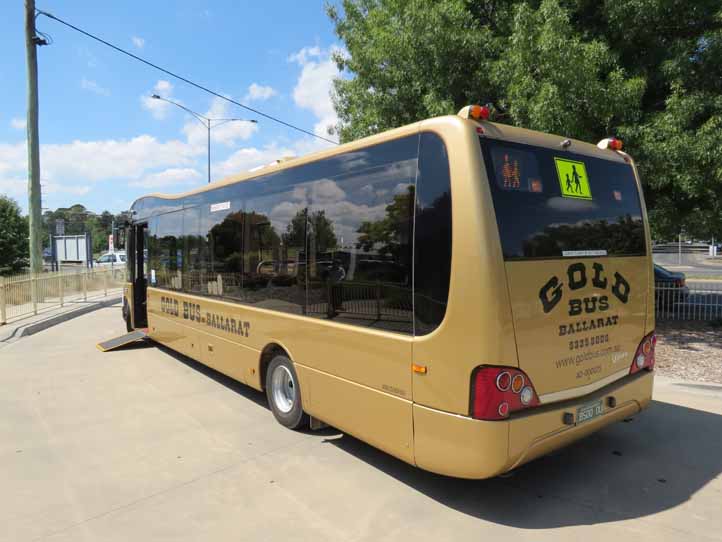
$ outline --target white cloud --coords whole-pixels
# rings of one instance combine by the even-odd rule
[[[140,97],[141,103],[144,108],[151,112],[154,118],[161,120],[164,119],[171,104],[165,101],[152,98],[151,95],[156,94],[163,98],[170,99],[172,96],[173,86],[168,80],[158,80],[149,95],[144,95]]]
[[[141,49],[143,48],[145,44],[145,40],[142,38],[137,36],[133,36],[132,35],[131,40],[133,44],[136,48]]]
[[[41,182],[41,192],[44,194],[69,194],[77,196],[81,196],[85,195],[91,191],[91,186],[87,185],[68,185],[56,182]]]
[[[227,158],[219,163],[214,165],[213,170],[218,177],[223,177],[243,173],[259,166],[267,165],[280,158],[287,156],[293,156],[295,152],[289,147],[279,147],[275,142],[260,149],[253,147],[249,147],[238,149]]]
[[[327,137],[329,127],[333,127],[339,122],[331,98],[332,83],[340,74],[336,65],[329,54],[335,51],[327,52],[322,51],[319,47],[314,47],[306,47],[289,56],[289,61],[297,62],[302,68],[299,78],[293,91],[293,99],[297,106],[309,110],[319,119],[314,128],[314,132],[318,135]]]
[[[83,77],[80,84],[81,88],[100,95],[105,96],[110,96],[110,91],[107,89],[99,85],[96,81],[87,79]]]
[[[322,52],[319,46],[308,46],[303,48],[297,52],[289,55],[288,60],[290,62],[296,62],[303,65],[309,62],[310,58],[321,57]]]
[[[254,82],[248,87],[248,91],[242,100],[247,102],[254,101],[263,101],[267,100],[276,95],[277,95],[277,91],[270,86],[265,86],[259,85]]]
[[[17,200],[23,209],[27,207],[27,178],[20,178],[16,177],[4,178],[0,177],[0,193],[7,195]],[[81,196],[86,194],[91,191],[91,186],[87,185],[70,185],[63,183],[48,181],[44,179],[41,182],[41,191],[43,195],[54,194],[69,194],[77,196]]]
[[[192,166],[198,156],[203,154],[204,150],[199,150],[184,142],[176,140],[161,142],[149,135],[142,135],[128,140],[75,141],[63,144],[42,144],[40,150],[42,178],[52,182],[67,179],[81,179],[87,182],[93,182],[118,179],[136,179],[160,168]],[[0,144],[0,179],[24,176],[27,170],[26,143]]]
[[[211,141],[228,146],[234,146],[238,140],[248,140],[257,130],[259,125],[249,122],[232,121],[221,124],[215,122],[211,131]],[[188,143],[197,148],[206,149],[207,141],[207,128],[195,118],[189,117],[182,129],[187,138]],[[204,113],[205,117],[213,119],[223,119],[233,117],[228,102],[216,96],[211,103],[210,109]]]
[[[26,119],[22,118],[17,118],[17,117],[11,119],[10,124],[12,128],[20,130],[24,130],[26,128],[27,124]]]
[[[18,178],[16,177],[4,178],[0,176],[0,193],[18,199],[22,196],[23,198],[27,193],[27,178]]]
[[[149,174],[138,180],[130,182],[129,185],[147,188],[159,188],[180,185],[185,185],[194,184],[203,177],[201,173],[193,168],[169,168],[159,172]]]
[[[222,177],[240,174],[261,166],[265,166],[274,163],[277,159],[292,157],[298,157],[336,146],[315,138],[305,137],[287,144],[271,143],[261,148],[251,147],[246,147],[238,149],[225,159],[213,165],[214,178],[218,179]]]

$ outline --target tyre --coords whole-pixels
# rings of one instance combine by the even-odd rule
[[[266,393],[270,407],[277,421],[286,427],[292,429],[297,429],[308,425],[308,415],[303,411],[300,388],[297,375],[290,359],[283,355],[278,355],[271,360],[266,373]]]

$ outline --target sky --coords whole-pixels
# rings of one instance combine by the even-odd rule
[[[127,210],[137,197],[153,192],[178,193],[207,183],[206,130],[198,120],[173,105],[149,98],[154,93],[175,101],[208,117],[258,119],[258,123],[230,122],[212,130],[211,168],[213,181],[269,163],[284,156],[300,156],[332,145],[258,116],[146,66],[42,15],[37,21],[38,30],[52,36],[52,45],[38,48],[40,161],[43,210],[80,203],[94,212]],[[329,94],[333,79],[340,76],[330,55],[341,48],[321,0],[210,1],[149,1],[97,2],[74,0],[36,0],[36,7],[183,76],[253,108],[333,140],[325,128],[337,122]],[[0,193],[14,198],[27,213],[26,78],[23,0],[5,2],[0,23],[0,81]]]

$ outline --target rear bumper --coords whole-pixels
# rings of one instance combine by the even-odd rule
[[[539,407],[527,413],[522,413],[504,421],[483,421],[444,412],[414,404],[414,440],[415,462],[418,467],[441,474],[463,478],[479,479],[491,477],[510,470],[592,433],[607,425],[635,414],[648,406],[651,401],[654,373],[645,371],[622,379],[590,394],[574,399]],[[578,407],[602,399],[605,410],[601,416],[580,424],[565,425],[563,421],[564,414],[568,412],[576,414]],[[608,401],[611,396],[617,402],[614,408],[608,406]]]

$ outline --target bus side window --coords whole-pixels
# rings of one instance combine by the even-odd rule
[[[308,279],[308,315],[354,325],[372,327],[411,335],[413,328],[411,278],[413,207],[418,145],[418,135],[376,145],[347,155],[345,167],[339,171],[330,170],[318,176],[309,186],[308,242],[309,246]]]
[[[438,135],[427,132],[421,135],[416,197],[414,279],[415,335],[424,335],[434,330],[444,318],[448,297],[451,267],[451,195],[449,165],[446,147]]]

